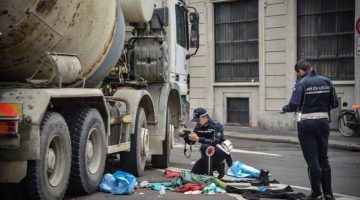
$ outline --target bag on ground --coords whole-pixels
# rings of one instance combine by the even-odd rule
[[[232,165],[228,170],[227,174],[234,177],[241,178],[255,178],[259,176],[260,172],[259,170],[252,167],[244,164],[240,161],[234,161]]]
[[[113,175],[108,173],[104,175],[104,176],[101,181],[99,186],[99,190],[103,192],[108,192],[108,193],[121,195],[122,194],[132,194],[133,190],[137,183],[136,178],[132,175],[128,173],[122,171],[118,171],[113,174]]]

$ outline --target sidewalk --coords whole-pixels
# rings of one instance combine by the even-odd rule
[[[262,130],[257,128],[242,126],[224,126],[225,137],[229,138],[233,138],[247,140],[252,140],[274,142],[300,144],[297,136],[297,131],[278,131]],[[329,148],[333,148],[338,149],[352,151],[360,151],[360,136],[359,132],[354,134],[352,137],[346,137],[342,136],[340,132],[336,131],[331,131],[329,139]],[[188,129],[192,130],[196,124],[189,124]]]

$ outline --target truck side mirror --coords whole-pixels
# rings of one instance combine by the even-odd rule
[[[196,12],[191,12],[189,15],[191,25],[192,24],[198,24],[199,22],[199,14]]]
[[[199,46],[199,24],[198,26],[199,20],[199,14],[196,12],[192,12],[190,13],[189,14],[189,19],[191,24],[190,41],[190,48],[198,48]]]
[[[190,35],[190,39],[189,37],[190,42],[189,47],[192,48],[196,48],[196,51],[192,54],[188,54],[186,55],[186,59],[188,59],[192,56],[196,54],[199,48],[199,14],[196,12],[192,12],[190,13],[189,14],[189,19],[191,26]],[[196,9],[192,7],[189,8],[193,8],[196,11]]]
[[[192,24],[191,26],[190,41],[190,48],[198,48],[199,46],[199,25],[197,24]]]

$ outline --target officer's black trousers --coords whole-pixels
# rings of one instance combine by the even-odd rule
[[[308,169],[312,170],[315,169],[321,169],[319,168],[325,169],[330,168],[328,157],[328,142],[330,131],[328,119],[324,118],[320,119],[310,119],[302,120],[298,125],[298,136],[303,154],[308,166]]]
[[[215,146],[215,151],[212,157],[213,163],[213,168],[216,169],[220,163],[224,161],[227,156],[227,154],[217,147]],[[205,174],[207,173],[207,169],[205,169],[203,160],[201,157],[194,165],[191,171],[192,173],[199,174]],[[202,144],[200,148],[201,155],[202,157],[206,157],[206,149],[212,145],[206,144]]]

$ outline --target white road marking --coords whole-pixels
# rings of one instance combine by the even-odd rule
[[[278,157],[283,155],[276,154],[273,154],[262,152],[249,151],[236,149],[233,149],[231,153],[239,153],[252,154],[263,155],[274,156]],[[184,144],[176,144],[175,143],[174,148],[184,148]],[[193,150],[200,149],[197,147],[192,147]]]
[[[247,200],[245,198],[238,194],[234,193],[226,193],[227,195],[236,199],[237,200]]]
[[[276,156],[283,156],[278,154],[273,154],[261,152],[249,151],[243,150],[233,149],[231,153],[237,152],[238,153],[256,154],[261,155]]]

